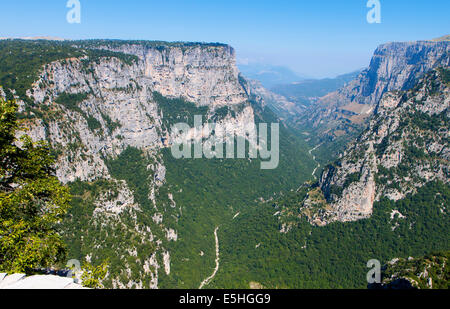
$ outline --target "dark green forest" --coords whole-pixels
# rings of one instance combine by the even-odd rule
[[[300,221],[295,229],[287,234],[281,234],[279,221],[272,215],[282,206],[294,206],[303,199],[305,192],[292,194],[273,203],[260,204],[249,208],[237,218],[224,224],[220,233],[222,261],[221,268],[212,284],[216,288],[249,288],[249,282],[257,282],[268,288],[366,288],[367,261],[377,259],[383,264],[396,257],[422,256],[429,253],[449,249],[450,225],[447,206],[450,198],[450,189],[448,185],[437,182],[428,184],[417,193],[397,202],[384,199],[374,205],[374,215],[369,219],[348,223],[334,223],[324,227],[314,227],[305,221]],[[391,221],[391,213],[395,208],[407,218],[402,219],[397,216]]]

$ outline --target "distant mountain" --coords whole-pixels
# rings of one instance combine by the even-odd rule
[[[263,86],[267,88],[271,88],[276,85],[281,84],[288,84],[301,81],[307,77],[299,75],[288,68],[280,66],[276,66],[260,64],[242,64],[238,65],[239,69],[244,76],[248,79],[257,80],[261,82]]]
[[[295,102],[308,105],[315,100],[339,89],[357,77],[361,73],[361,69],[347,74],[340,75],[335,78],[317,79],[309,79],[288,84],[280,84],[271,88],[271,91],[287,98]]]
[[[283,96],[273,92],[264,87],[259,81],[255,80],[246,80],[248,84],[248,89],[251,95],[261,98],[280,119],[285,120],[291,119],[297,115],[302,114],[306,108],[306,107],[296,103],[290,100]]]
[[[436,42],[446,41],[450,41],[450,35],[446,35],[435,39],[432,40]]]

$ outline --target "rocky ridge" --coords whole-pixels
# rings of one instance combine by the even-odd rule
[[[322,135],[336,136],[334,133],[344,131],[351,132],[354,127],[364,126],[367,119],[373,115],[382,96],[387,92],[397,90],[408,90],[414,86],[420,78],[429,71],[437,67],[447,67],[450,63],[449,53],[450,44],[448,40],[437,41],[397,42],[384,44],[378,47],[374,54],[369,67],[365,70],[354,80],[344,87],[337,91],[329,94],[322,98],[310,108],[301,121],[306,126],[313,126]]]
[[[346,150],[337,162],[325,169],[319,182],[319,189],[311,190],[304,204],[303,213],[307,215],[311,223],[322,225],[335,221],[353,221],[370,217],[373,211],[373,203],[383,197],[396,201],[404,198],[407,194],[415,192],[426,183],[437,180],[449,183],[449,166],[450,152],[448,148],[449,128],[448,122],[450,114],[449,72],[448,68],[433,70],[410,91],[398,91],[385,94],[379,104],[375,115],[368,127]]]

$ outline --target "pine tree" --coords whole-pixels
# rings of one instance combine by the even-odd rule
[[[66,251],[61,237],[57,232],[57,228],[69,208],[70,196],[68,188],[62,185],[54,175],[53,161],[48,144],[42,141],[35,144],[26,134],[17,139],[16,135],[26,129],[20,127],[17,117],[17,103],[10,101],[6,101],[0,98],[0,271],[11,273],[18,272],[32,273],[35,269],[51,267],[64,260]]]

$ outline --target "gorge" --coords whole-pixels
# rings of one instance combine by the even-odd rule
[[[270,92],[256,82],[248,80],[237,69],[234,49],[226,44],[138,41],[96,40],[84,41],[0,40],[0,97],[18,102],[20,121],[26,129],[21,132],[36,141],[47,140],[56,159],[55,173],[59,180],[70,188],[72,198],[70,210],[59,229],[68,247],[68,258],[98,264],[109,262],[108,274],[101,283],[104,288],[247,288],[254,286],[278,288],[365,288],[365,262],[375,257],[386,263],[396,257],[421,256],[437,250],[448,250],[448,189],[449,41],[402,43],[389,43],[378,48],[370,66],[342,88],[321,98],[314,104],[300,107],[284,97]],[[190,158],[176,159],[169,148],[180,136],[171,134],[171,127],[180,121],[193,127],[196,116],[232,129],[234,134],[248,143],[248,128],[267,123],[280,123],[279,165],[276,169],[261,170],[262,158]],[[201,127],[180,139],[205,141],[213,133]],[[295,118],[284,122],[287,114]]]

